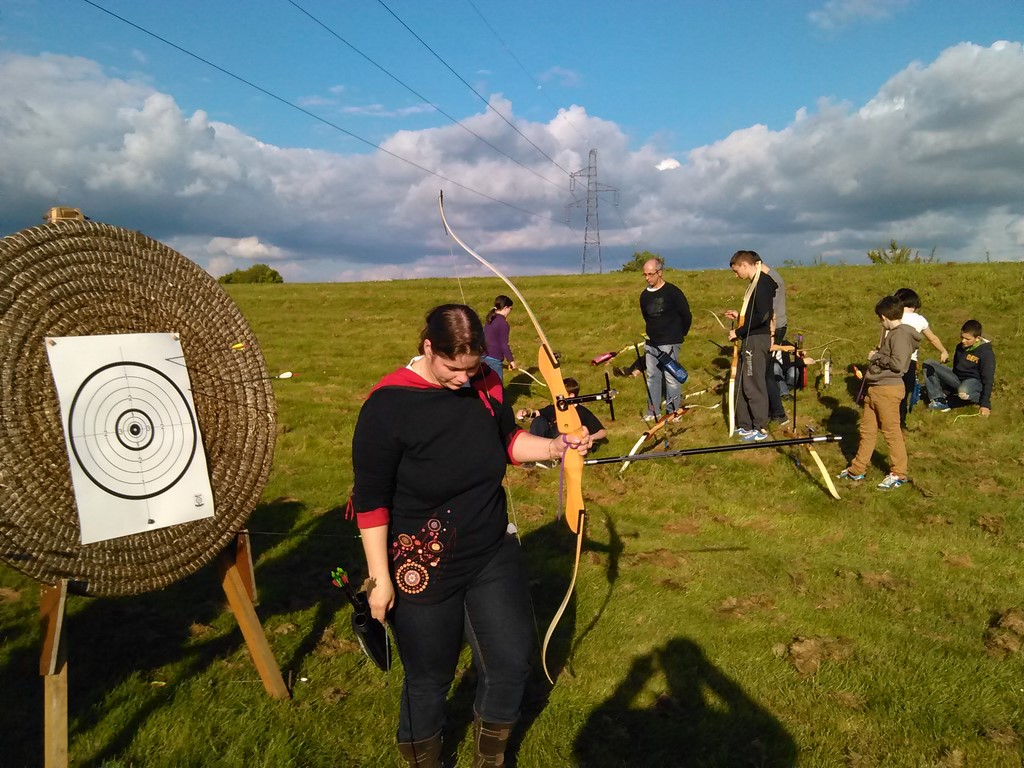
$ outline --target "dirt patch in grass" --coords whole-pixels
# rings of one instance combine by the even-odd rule
[[[331,687],[324,690],[322,694],[322,698],[326,704],[336,704],[349,696],[349,692],[347,690],[335,687]]]
[[[778,454],[774,451],[753,449],[742,451],[736,458],[744,461],[748,464],[759,466],[767,466],[773,463]]]
[[[661,529],[665,534],[673,534],[693,536],[700,534],[701,526],[699,522],[691,519],[677,519],[663,525]]]
[[[21,597],[21,592],[17,590],[0,586],[0,602],[5,603],[18,602]]]
[[[756,594],[744,598],[728,597],[714,609],[718,612],[736,617],[742,617],[751,612],[756,610],[771,609],[775,607],[774,601],[770,596],[762,594]]]
[[[951,553],[941,552],[943,562],[950,567],[957,568],[969,569],[974,567],[972,559],[969,555],[962,555]]]
[[[1012,726],[1005,725],[999,726],[990,726],[982,728],[981,735],[987,740],[997,745],[1009,748],[1018,748],[1021,744],[1021,739],[1019,735]]]
[[[975,525],[986,532],[997,536],[1002,534],[1004,530],[1005,518],[995,515],[983,515],[976,518]]]
[[[788,644],[778,644],[772,649],[777,656],[788,658],[802,677],[810,677],[817,673],[824,661],[842,663],[852,658],[854,650],[853,642],[850,638],[824,636],[810,637],[798,637]]]
[[[627,560],[628,564],[632,565],[645,564],[650,564],[654,565],[660,569],[669,570],[678,568],[682,561],[680,557],[672,551],[663,548],[647,552],[640,552],[630,556]]]
[[[966,764],[964,754],[962,750],[957,748],[945,748],[939,755],[935,763],[935,768],[963,768]]]
[[[855,711],[862,711],[867,709],[867,701],[866,697],[858,693],[843,691],[837,691],[833,695],[837,702],[844,708]]]
[[[1024,609],[1018,608],[1012,608],[1003,612],[994,614],[991,619],[983,637],[986,652],[991,656],[998,659],[1004,659],[1019,652],[1024,645]]]
[[[907,586],[907,582],[892,575],[889,571],[881,572],[866,572],[836,569],[835,575],[847,581],[856,581],[866,588],[872,590],[896,591]]]
[[[876,590],[896,591],[901,586],[896,578],[887,571],[882,573],[870,572],[862,572],[858,574],[858,580],[861,584],[869,589]]]
[[[331,658],[341,653],[356,652],[360,651],[359,646],[355,643],[346,639],[338,638],[333,627],[326,627],[313,651],[313,655],[324,658]]]

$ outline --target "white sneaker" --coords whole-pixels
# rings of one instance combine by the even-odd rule
[[[907,483],[909,481],[904,478],[899,478],[897,475],[890,473],[876,486],[877,489],[882,490],[889,490],[897,488]]]

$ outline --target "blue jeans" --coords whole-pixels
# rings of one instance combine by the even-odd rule
[[[474,707],[475,714],[486,722],[511,723],[518,719],[535,645],[535,629],[524,556],[516,536],[507,533],[499,550],[465,589],[440,603],[424,605],[403,601],[400,595],[389,618],[405,671],[398,730],[398,742],[418,741],[430,738],[444,727],[447,696],[455,675],[463,639],[469,643],[479,676]]]
[[[960,380],[950,367],[941,364],[934,360],[928,360],[923,363],[925,382],[930,402],[946,401],[948,395],[957,394],[959,400],[959,394],[967,394],[966,401],[973,403],[979,403],[983,384],[980,380],[971,378]]]
[[[669,354],[673,360],[677,361],[681,345],[677,344],[667,345],[656,345],[646,344],[646,370],[649,398],[647,411],[655,415],[659,415],[662,398],[662,384],[664,380],[665,396],[665,413],[671,412],[679,408],[681,389],[681,383],[670,375],[664,373],[658,366],[656,357],[652,350],[660,350]]]

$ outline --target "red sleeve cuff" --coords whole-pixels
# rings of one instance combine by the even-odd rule
[[[508,443],[507,452],[509,463],[515,466],[520,466],[520,462],[517,462],[513,457],[513,447],[519,436],[525,433],[525,430],[518,428],[510,438]]]
[[[383,507],[368,511],[356,513],[356,520],[358,528],[362,529],[376,527],[388,524],[390,519],[389,509]]]

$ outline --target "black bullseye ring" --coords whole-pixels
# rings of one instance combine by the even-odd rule
[[[160,495],[175,485],[188,471],[197,450],[198,426],[189,402],[177,384],[157,368],[138,362],[116,362],[100,367],[86,378],[76,392],[69,411],[67,432],[75,459],[86,476],[99,488],[115,496],[126,499],[147,499]]]
[[[117,420],[116,434],[119,441],[124,447],[130,450],[141,451],[148,447],[152,442],[154,435],[154,424],[147,414],[137,408],[131,408],[124,412]]]

